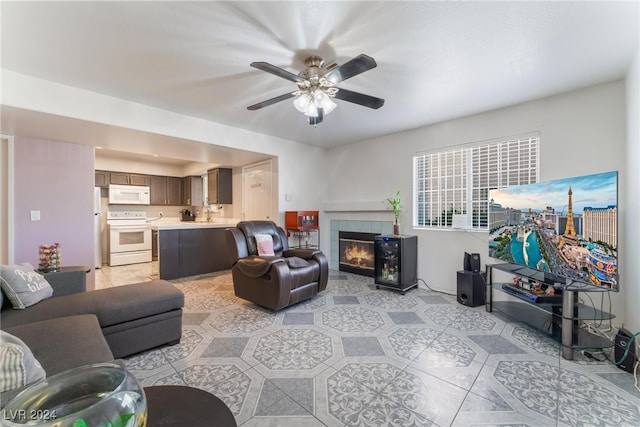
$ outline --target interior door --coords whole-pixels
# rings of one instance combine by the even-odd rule
[[[244,205],[243,220],[275,220],[272,216],[272,200],[273,195],[272,184],[272,163],[270,159],[269,161],[264,162],[249,166],[243,168],[243,185]]]

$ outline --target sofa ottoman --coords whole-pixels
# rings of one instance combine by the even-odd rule
[[[57,296],[55,290],[53,297],[39,302],[22,310],[10,308],[3,309],[1,314],[2,328],[6,330],[24,324],[69,316],[91,314],[95,315],[114,358],[121,358],[165,344],[176,344],[180,341],[182,330],[182,308],[184,304],[184,294],[170,283],[163,280],[146,282],[104,289]]]

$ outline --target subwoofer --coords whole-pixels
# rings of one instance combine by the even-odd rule
[[[614,350],[615,362],[620,362],[616,364],[619,368],[631,373],[633,373],[635,364],[637,362],[637,358],[635,350],[635,343],[631,341],[632,336],[631,332],[623,328],[618,331],[615,337],[615,345]],[[628,346],[631,346],[628,351],[626,357],[623,357]]]
[[[485,282],[482,273],[469,271],[457,271],[457,301],[461,304],[472,307],[483,305],[485,302]]]

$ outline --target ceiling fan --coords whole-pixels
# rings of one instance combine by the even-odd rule
[[[250,66],[283,78],[298,84],[298,90],[275,97],[247,107],[247,109],[253,111],[292,98],[297,97],[294,101],[295,108],[306,115],[309,124],[314,126],[322,122],[325,114],[329,114],[337,105],[331,98],[335,98],[374,109],[380,108],[384,103],[384,99],[379,98],[336,87],[336,84],[376,67],[377,65],[374,59],[367,55],[362,54],[340,65],[333,62],[326,65],[321,57],[313,55],[306,58],[305,63],[306,68],[297,75],[266,62],[252,62]]]

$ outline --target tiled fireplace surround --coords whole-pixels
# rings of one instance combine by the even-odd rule
[[[346,220],[332,219],[330,222],[330,241],[331,245],[330,268],[335,270],[339,270],[339,246],[338,231],[364,232],[370,233],[391,234],[393,231],[393,221],[363,220]]]

